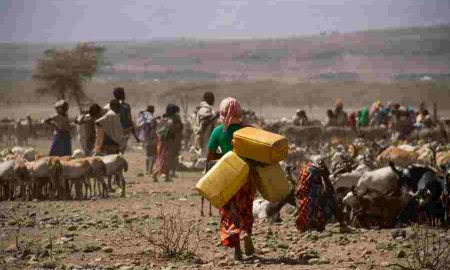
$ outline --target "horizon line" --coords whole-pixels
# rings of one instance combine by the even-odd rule
[[[55,45],[60,44],[74,44],[87,42],[102,43],[112,43],[129,42],[131,41],[137,43],[155,42],[174,41],[182,41],[211,42],[231,41],[268,40],[277,40],[296,39],[318,37],[324,37],[335,34],[345,34],[386,31],[392,31],[408,29],[424,29],[429,28],[450,27],[450,23],[440,23],[442,24],[420,25],[415,25],[404,27],[370,28],[352,31],[337,31],[339,30],[322,31],[312,34],[295,34],[276,36],[266,36],[254,37],[248,36],[234,37],[230,36],[226,37],[190,37],[186,36],[174,37],[164,37],[144,38],[122,39],[99,39],[71,41],[31,41],[33,42],[25,41],[0,41],[0,45],[11,44],[18,44],[41,45],[51,44]],[[321,34],[325,32],[325,36]]]

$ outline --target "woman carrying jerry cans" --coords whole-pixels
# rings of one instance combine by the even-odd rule
[[[241,238],[244,242],[244,251],[247,256],[254,254],[254,248],[251,237],[252,231],[253,221],[252,207],[256,192],[255,179],[258,175],[254,169],[250,169],[249,178],[247,183],[229,200],[227,204],[220,209],[221,220],[220,227],[220,234],[222,245],[229,247],[234,248],[234,253],[235,259],[242,260],[242,254],[240,244]],[[241,110],[239,102],[233,98],[230,97],[223,100],[220,105],[220,118],[222,123],[212,131],[208,144],[209,152],[207,157],[208,161],[216,160],[228,152],[233,150],[232,140],[234,132],[244,127],[240,120]],[[221,154],[216,154],[220,146]]]
[[[71,136],[70,132],[71,128],[69,119],[67,113],[69,109],[68,103],[63,100],[60,100],[55,103],[54,107],[57,113],[57,114],[45,120],[45,123],[50,125],[55,128],[55,132],[53,138],[49,156],[72,156]]]

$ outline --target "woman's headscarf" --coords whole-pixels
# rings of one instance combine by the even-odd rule
[[[358,121],[359,126],[367,126],[369,123],[369,110],[367,106],[365,106],[362,110],[361,115]]]
[[[231,97],[229,97],[221,101],[220,108],[220,119],[224,125],[224,131],[226,131],[231,124],[237,124],[241,123],[240,117],[241,113],[241,107],[239,102],[235,99]]]

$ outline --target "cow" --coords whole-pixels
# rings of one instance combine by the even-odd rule
[[[447,184],[445,179],[440,178],[436,176],[435,172],[431,171],[426,171],[419,180],[417,184],[417,191],[415,194],[415,198],[417,199],[419,208],[425,212],[429,225],[435,226],[438,218],[441,218],[445,223],[447,220],[447,216],[446,211],[447,205],[448,189]]]
[[[406,151],[400,148],[393,146],[386,148],[380,155],[379,154],[376,160],[378,164],[383,165],[391,161],[400,166],[405,167],[412,164],[417,163],[417,160],[419,156],[419,154],[415,152]]]
[[[415,195],[411,192],[403,191],[397,196],[380,191],[376,189],[366,189],[363,193],[357,192],[353,189],[343,198],[342,203],[352,209],[352,216],[351,221],[358,221],[361,226],[366,227],[373,225],[373,221],[377,225],[384,227],[389,227],[395,224],[395,222],[402,211],[410,202]]]
[[[365,172],[362,174],[357,183],[355,190],[355,192],[359,195],[365,194],[367,192],[373,190],[383,193],[388,194],[393,194],[398,193],[400,186],[399,176],[394,172],[390,166],[384,167],[373,171]]]

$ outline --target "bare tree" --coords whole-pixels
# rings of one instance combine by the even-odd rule
[[[37,64],[33,70],[33,79],[39,82],[40,86],[36,91],[40,94],[49,95],[53,96],[58,99],[71,99],[75,101],[80,110],[83,101],[87,99],[86,95],[83,88],[83,84],[92,78],[96,72],[105,49],[97,46],[93,43],[81,43],[72,49],[57,49],[47,50],[42,58],[38,59]]]

